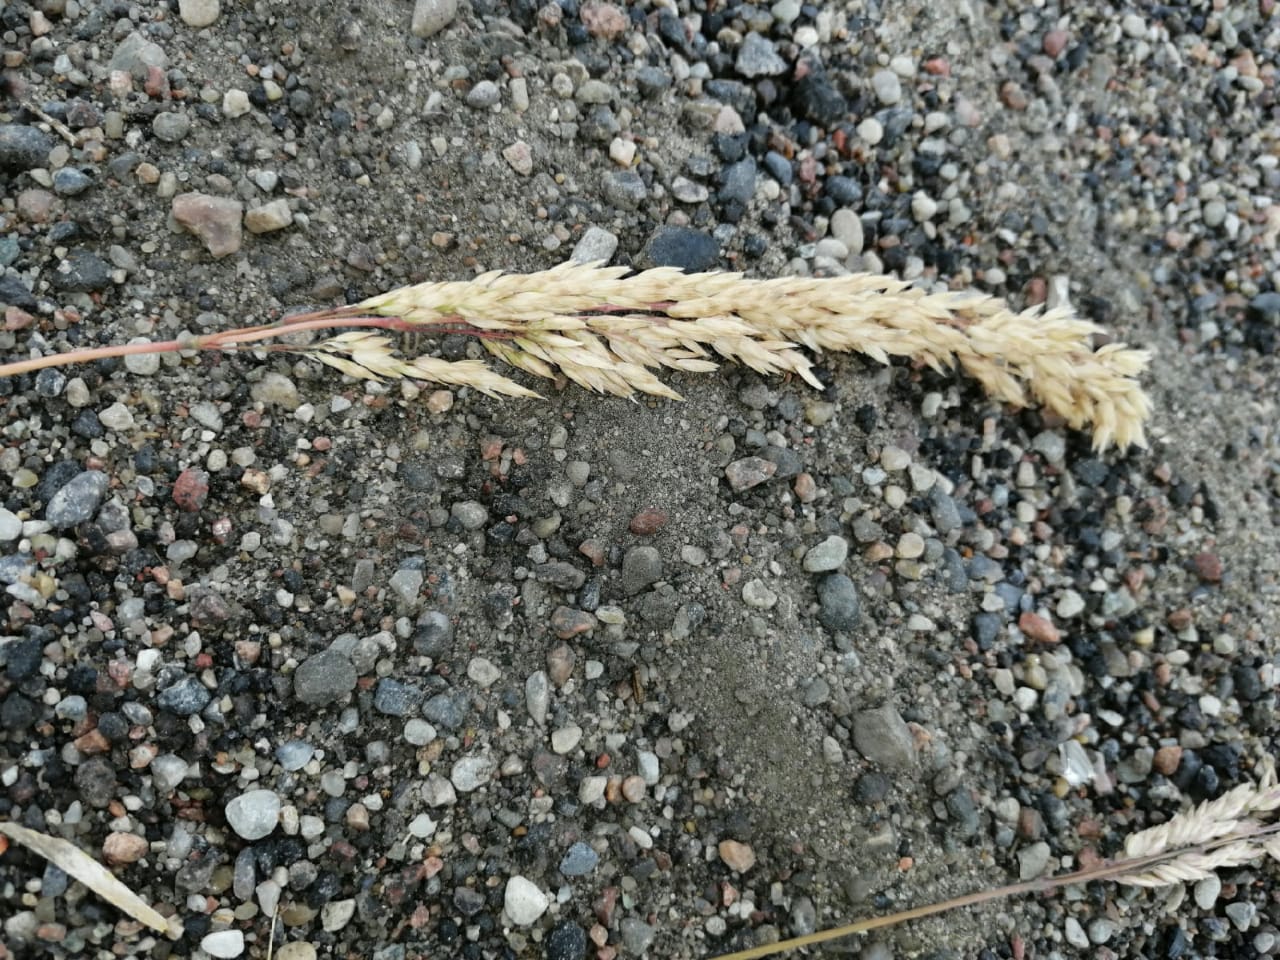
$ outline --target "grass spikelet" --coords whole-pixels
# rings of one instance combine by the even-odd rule
[[[0,365],[0,376],[110,356],[189,349],[235,349],[287,334],[324,330],[328,339],[303,347],[274,343],[270,348],[306,354],[349,375],[374,379],[416,378],[472,387],[494,395],[533,396],[533,392],[471,362],[451,364],[401,356],[384,332],[467,333],[478,337],[492,356],[539,378],[564,378],[596,391],[628,396],[637,392],[679,398],[654,372],[664,367],[697,373],[715,369],[712,354],[768,375],[794,375],[820,388],[802,348],[818,352],[859,352],[881,363],[905,357],[939,371],[959,370],[976,379],[994,400],[1017,406],[1039,403],[1076,429],[1092,428],[1094,447],[1142,445],[1151,405],[1138,380],[1152,358],[1147,352],[1116,344],[1093,348],[1100,328],[1064,309],[1013,311],[997,298],[974,293],[927,293],[892,277],[862,274],[833,278],[791,277],[757,280],[735,273],[686,274],[667,266],[629,275],[628,268],[570,263],[532,274],[485,273],[469,281],[430,282],[388,291],[354,306],[297,315],[277,323],[160,343],[98,348]]]
[[[954,910],[1023,894],[1046,894],[1068,886],[1103,880],[1142,888],[1158,888],[1205,879],[1219,869],[1240,867],[1265,859],[1280,861],[1280,789],[1273,760],[1268,756],[1261,760],[1259,782],[1241,784],[1220,797],[1173,816],[1169,821],[1131,835],[1124,842],[1125,857],[1071,873],[980,891],[940,902],[719,956],[714,960],[753,960]]]

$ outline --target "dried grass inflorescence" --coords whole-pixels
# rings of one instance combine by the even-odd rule
[[[1158,887],[1204,879],[1219,869],[1240,866],[1267,857],[1280,861],[1280,834],[1274,833],[1276,812],[1280,807],[1280,790],[1274,764],[1267,760],[1258,783],[1244,783],[1218,798],[1175,816],[1165,823],[1131,835],[1125,840],[1125,859],[1130,860],[1147,860],[1169,854],[1169,858],[1112,878],[1117,882],[1133,886]]]
[[[959,369],[978,380],[992,399],[1018,406],[1041,404],[1075,429],[1092,428],[1094,447],[1142,445],[1151,404],[1137,379],[1151,361],[1149,352],[1117,344],[1092,346],[1102,329],[1064,309],[1013,311],[999,299],[975,293],[928,293],[888,276],[861,274],[832,278],[749,279],[738,273],[686,274],[669,267],[632,274],[624,267],[569,263],[532,274],[487,273],[468,281],[426,283],[397,289],[352,306],[294,315],[279,322],[168,341],[96,348],[0,365],[0,377],[99,358],[200,349],[245,349],[285,335],[322,332],[328,339],[309,344],[273,343],[264,348],[305,354],[353,376],[376,379],[417,379],[470,387],[489,394],[530,397],[538,394],[474,360],[451,362],[427,356],[405,357],[389,333],[464,333],[477,337],[491,355],[538,377],[569,380],[593,390],[625,396],[638,392],[678,399],[678,394],[657,376],[661,368],[697,373],[715,370],[717,357],[745,365],[765,375],[795,375],[821,388],[803,348],[814,351],[860,352],[882,363],[904,357],[940,371]]]
[[[423,328],[461,324],[476,330],[489,352],[511,365],[542,377],[562,376],[594,390],[628,396],[637,391],[667,397],[678,395],[654,374],[661,367],[699,373],[715,369],[714,355],[768,374],[792,374],[820,387],[801,345],[815,351],[859,352],[885,364],[895,357],[909,358],[942,372],[957,367],[978,380],[992,399],[1019,406],[1040,403],[1075,429],[1092,427],[1095,446],[1143,444],[1150,403],[1137,380],[1151,358],[1147,351],[1111,344],[1094,350],[1091,339],[1104,331],[1064,309],[1015,313],[997,298],[971,293],[926,293],[888,276],[859,274],[834,278],[749,279],[735,273],[685,274],[673,268],[657,268],[628,276],[628,268],[569,263],[546,271],[523,275],[491,272],[469,281],[428,283],[392,290],[348,309],[394,317]],[[480,387],[498,393],[528,393],[504,378]],[[331,340],[323,346],[325,363],[349,350]]]

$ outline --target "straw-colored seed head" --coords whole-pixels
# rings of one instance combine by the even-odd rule
[[[1113,343],[1094,350],[1091,340],[1101,329],[1063,309],[1014,312],[998,299],[974,293],[927,294],[891,277],[861,274],[835,278],[748,279],[737,273],[684,274],[672,268],[657,268],[629,276],[626,268],[568,263],[533,275],[486,273],[470,281],[436,282],[397,289],[364,301],[358,309],[426,328],[443,325],[475,329],[491,356],[544,379],[561,375],[592,390],[628,396],[637,391],[672,398],[679,396],[653,372],[662,367],[698,373],[716,369],[709,352],[768,375],[793,374],[820,388],[802,347],[817,352],[860,352],[879,362],[906,357],[940,371],[958,368],[976,379],[993,399],[1016,406],[1039,403],[1075,428],[1092,427],[1095,448],[1142,444],[1151,406],[1137,379],[1151,361],[1150,353]],[[473,364],[422,363],[397,357],[386,338],[364,332],[337,336],[307,352],[353,376],[442,378],[442,382],[459,383],[464,375],[485,392],[527,396],[532,393],[493,373],[481,375]]]

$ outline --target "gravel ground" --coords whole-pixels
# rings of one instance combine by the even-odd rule
[[[407,282],[547,267],[572,256],[773,274],[890,271],[929,287],[978,287],[1024,304],[1065,302],[1156,353],[1152,449],[1099,457],[1059,422],[990,405],[973,386],[910,367],[827,357],[824,393],[738,371],[674,379],[687,403],[627,402],[566,388],[541,405],[410,385],[368,386],[282,355],[133,358],[0,381],[0,578],[7,594],[0,650],[0,817],[73,840],[182,925],[181,940],[156,939],[17,846],[0,858],[1,957],[238,956],[276,958],[696,957],[1087,863],[1117,851],[1125,835],[1250,777],[1274,744],[1279,459],[1274,372],[1280,288],[1275,1],[1141,5],[966,3],[719,4],[364,0],[347,4],[14,0],[0,8],[4,64],[0,124],[0,348],[11,357],[265,321],[292,307],[350,302]],[[1270,956],[1280,951],[1278,891],[1266,870],[1239,870],[1172,896],[1098,886],[954,914],[828,948],[861,958]],[[456,336],[426,346],[451,359],[479,353]]]

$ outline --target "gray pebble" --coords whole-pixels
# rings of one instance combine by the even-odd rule
[[[413,631],[413,652],[435,659],[439,659],[453,648],[453,625],[446,614],[439,611],[428,611],[417,619],[417,630]]]
[[[488,80],[482,80],[474,85],[467,94],[465,100],[468,106],[477,109],[489,109],[500,102],[500,91],[496,84]]]
[[[470,704],[470,699],[465,691],[453,690],[433,696],[423,704],[422,712],[424,717],[434,724],[447,730],[455,730],[464,723]]]
[[[304,703],[313,706],[324,706],[343,698],[355,688],[358,678],[356,670],[348,657],[334,650],[326,650],[307,659],[298,667],[293,676],[295,696]]]
[[[651,546],[637,546],[629,549],[624,556],[621,575],[623,591],[629,596],[636,595],[663,577],[663,567],[661,557],[657,549]]]
[[[536,671],[527,678],[525,685],[526,707],[532,719],[540,726],[545,725],[549,703],[549,680],[545,671]]]
[[[490,781],[496,769],[496,764],[490,757],[483,755],[464,757],[455,762],[451,770],[450,780],[456,790],[465,793],[472,792]]]
[[[465,530],[476,530],[483,526],[489,519],[488,511],[483,505],[475,501],[461,501],[453,504],[450,509],[450,514]]]
[[[586,230],[575,246],[570,259],[575,263],[606,262],[611,260],[619,245],[619,238],[611,232],[601,227],[593,225]]]
[[[134,31],[118,44],[109,62],[109,69],[128,72],[138,79],[146,79],[149,67],[168,68],[168,59],[163,49],[157,44],[149,40],[139,32]]]
[[[104,499],[108,485],[107,475],[100,471],[83,471],[73,478],[51,497],[45,511],[45,518],[55,529],[62,530],[92,519]]]
[[[589,844],[580,841],[571,845],[560,862],[559,870],[565,877],[578,877],[587,875],[596,867],[599,861],[599,856]]]
[[[418,605],[419,594],[425,578],[424,572],[419,569],[399,569],[390,577],[388,584],[391,590],[402,604],[411,607]]]
[[[153,787],[159,796],[166,796],[175,789],[185,778],[190,767],[187,761],[174,754],[163,754],[156,757],[152,762],[149,769],[151,774]]]
[[[63,291],[76,292],[91,292],[106,289],[112,285],[111,269],[108,263],[96,254],[88,250],[76,249],[70,251],[54,273],[52,279],[55,287]]]
[[[853,630],[858,625],[860,618],[860,600],[855,586],[849,578],[842,574],[832,574],[823,578],[818,584],[817,593],[820,606],[819,621],[830,631],[837,632]]]
[[[191,132],[191,119],[185,112],[177,111],[162,113],[156,116],[152,123],[152,132],[159,139],[166,142],[178,142],[182,140]]]
[[[412,34],[417,37],[424,38],[432,36],[445,28],[455,19],[457,12],[457,0],[416,0],[412,16],[410,28]]]
[[[207,706],[211,699],[211,693],[195,677],[185,677],[159,693],[156,699],[157,705],[162,709],[179,716],[191,716],[199,713]]]
[[[275,754],[277,760],[285,771],[290,772],[297,771],[307,764],[314,755],[314,748],[309,742],[298,740],[292,740],[282,744],[276,749]]]
[[[750,78],[762,76],[776,76],[786,72],[788,66],[786,62],[776,51],[773,43],[759,33],[751,32],[746,35],[739,49],[735,63],[736,70],[740,75]]]
[[[832,535],[820,543],[812,547],[806,552],[803,562],[803,570],[811,573],[832,571],[839,569],[847,557],[849,544],[843,537]]]
[[[886,769],[901,770],[911,766],[915,759],[915,745],[910,729],[896,709],[890,703],[881,707],[856,713],[853,724],[853,740],[855,748],[867,759]]]
[[[71,167],[65,167],[56,171],[53,176],[53,186],[56,193],[63,196],[76,196],[88,190],[94,183],[93,179],[78,169]]]
[[[0,507],[0,541],[9,542],[17,540],[22,535],[23,524],[21,520],[9,510]]]
[[[36,127],[19,124],[0,124],[0,168],[13,171],[21,171],[45,166],[50,152],[55,145],[53,138]]]
[[[616,208],[624,210],[636,210],[647,197],[647,189],[640,175],[633,170],[609,172],[603,179],[602,192],[605,200]]]
[[[640,956],[646,951],[653,941],[656,935],[656,928],[634,917],[626,917],[621,921],[620,930],[624,947],[627,953],[634,956]]]
[[[375,691],[373,703],[375,709],[386,716],[405,717],[415,710],[422,700],[423,695],[421,690],[415,686],[385,677],[379,681]]]

